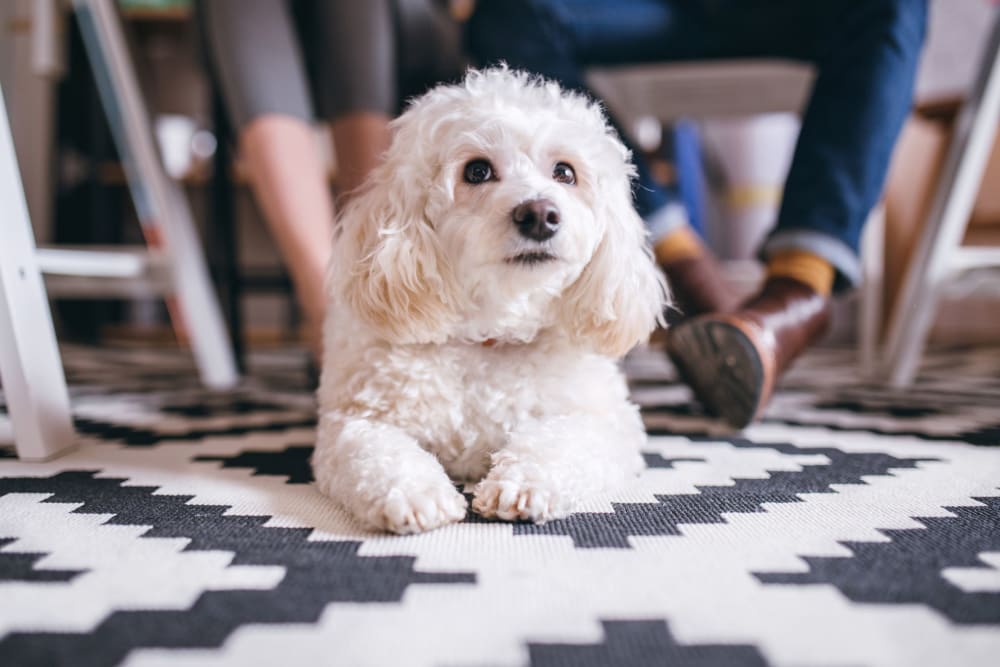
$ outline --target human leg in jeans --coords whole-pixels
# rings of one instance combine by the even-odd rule
[[[816,64],[817,75],[786,184],[777,224],[762,248],[768,276],[759,293],[731,314],[703,316],[683,323],[672,330],[667,344],[675,363],[707,410],[742,428],[762,413],[780,376],[796,358],[828,329],[830,291],[849,289],[859,283],[859,244],[864,223],[881,192],[893,146],[912,102],[912,88],[925,31],[927,3],[923,0],[873,0],[861,3],[825,0],[786,8],[785,23],[794,16],[796,29],[768,37],[766,54],[803,58]],[[751,18],[728,15],[723,30],[735,42]],[[753,11],[769,25],[783,25],[783,18],[752,2],[742,5],[743,11]]]
[[[671,355],[707,409],[741,428],[761,412],[779,375],[826,328],[828,299],[832,287],[850,287],[857,279],[858,243],[863,222],[879,194],[893,144],[911,102],[912,86],[926,21],[926,0],[877,0],[861,3],[833,0],[804,3],[794,0],[715,0],[701,3],[579,0],[521,0],[521,13],[505,17],[497,6],[483,15],[489,26],[472,26],[472,41],[488,44],[490,58],[508,57],[511,62],[579,86],[584,65],[699,58],[784,57],[815,62],[819,75],[805,116],[776,228],[763,248],[770,276],[759,294],[732,315],[696,318],[672,329],[670,344]],[[605,9],[605,22],[590,21]],[[639,15],[646,32],[635,27]]]

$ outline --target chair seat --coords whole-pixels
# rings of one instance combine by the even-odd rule
[[[651,116],[666,124],[685,117],[709,117],[740,116],[777,112],[799,113],[803,110],[815,75],[812,67],[806,64],[783,60],[727,60],[691,63],[649,64],[623,67],[595,68],[588,72],[588,81],[598,95],[604,99],[617,116],[628,122],[642,116]]]

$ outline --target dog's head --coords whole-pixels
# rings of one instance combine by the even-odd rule
[[[461,85],[438,87],[415,101],[394,124],[394,139],[383,163],[343,212],[333,260],[331,285],[338,298],[382,337],[396,343],[498,340],[528,342],[542,330],[560,326],[571,339],[597,352],[618,357],[650,333],[663,312],[667,290],[647,248],[643,224],[632,207],[630,154],[610,127],[600,107],[580,95],[564,92],[555,84],[502,68],[470,72]]]

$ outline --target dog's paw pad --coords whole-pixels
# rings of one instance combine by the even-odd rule
[[[494,517],[505,520],[528,520],[541,522],[557,517],[555,495],[551,490],[535,484],[505,480],[485,479],[477,485],[473,500],[473,510],[485,517]]]
[[[434,529],[450,523],[461,521],[466,516],[467,500],[450,485],[445,486],[427,488],[417,491],[396,487],[389,491],[381,506],[377,522],[386,530],[401,534],[417,533]]]

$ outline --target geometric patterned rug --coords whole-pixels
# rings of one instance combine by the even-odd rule
[[[20,464],[9,449],[0,449],[0,665],[437,665],[790,665],[997,665],[1000,654],[1000,347],[930,353],[914,388],[900,393],[861,381],[850,349],[818,349],[792,370],[763,420],[740,434],[719,432],[701,416],[659,352],[641,350],[626,362],[635,400],[641,404],[649,432],[646,472],[627,487],[593,499],[575,515],[543,525],[485,521],[471,514],[464,522],[423,535],[399,537],[364,532],[313,488],[309,466],[315,417],[301,354],[294,350],[258,351],[251,356],[251,372],[239,390],[220,393],[199,389],[189,360],[177,351],[65,349],[81,446],[53,463]]]

